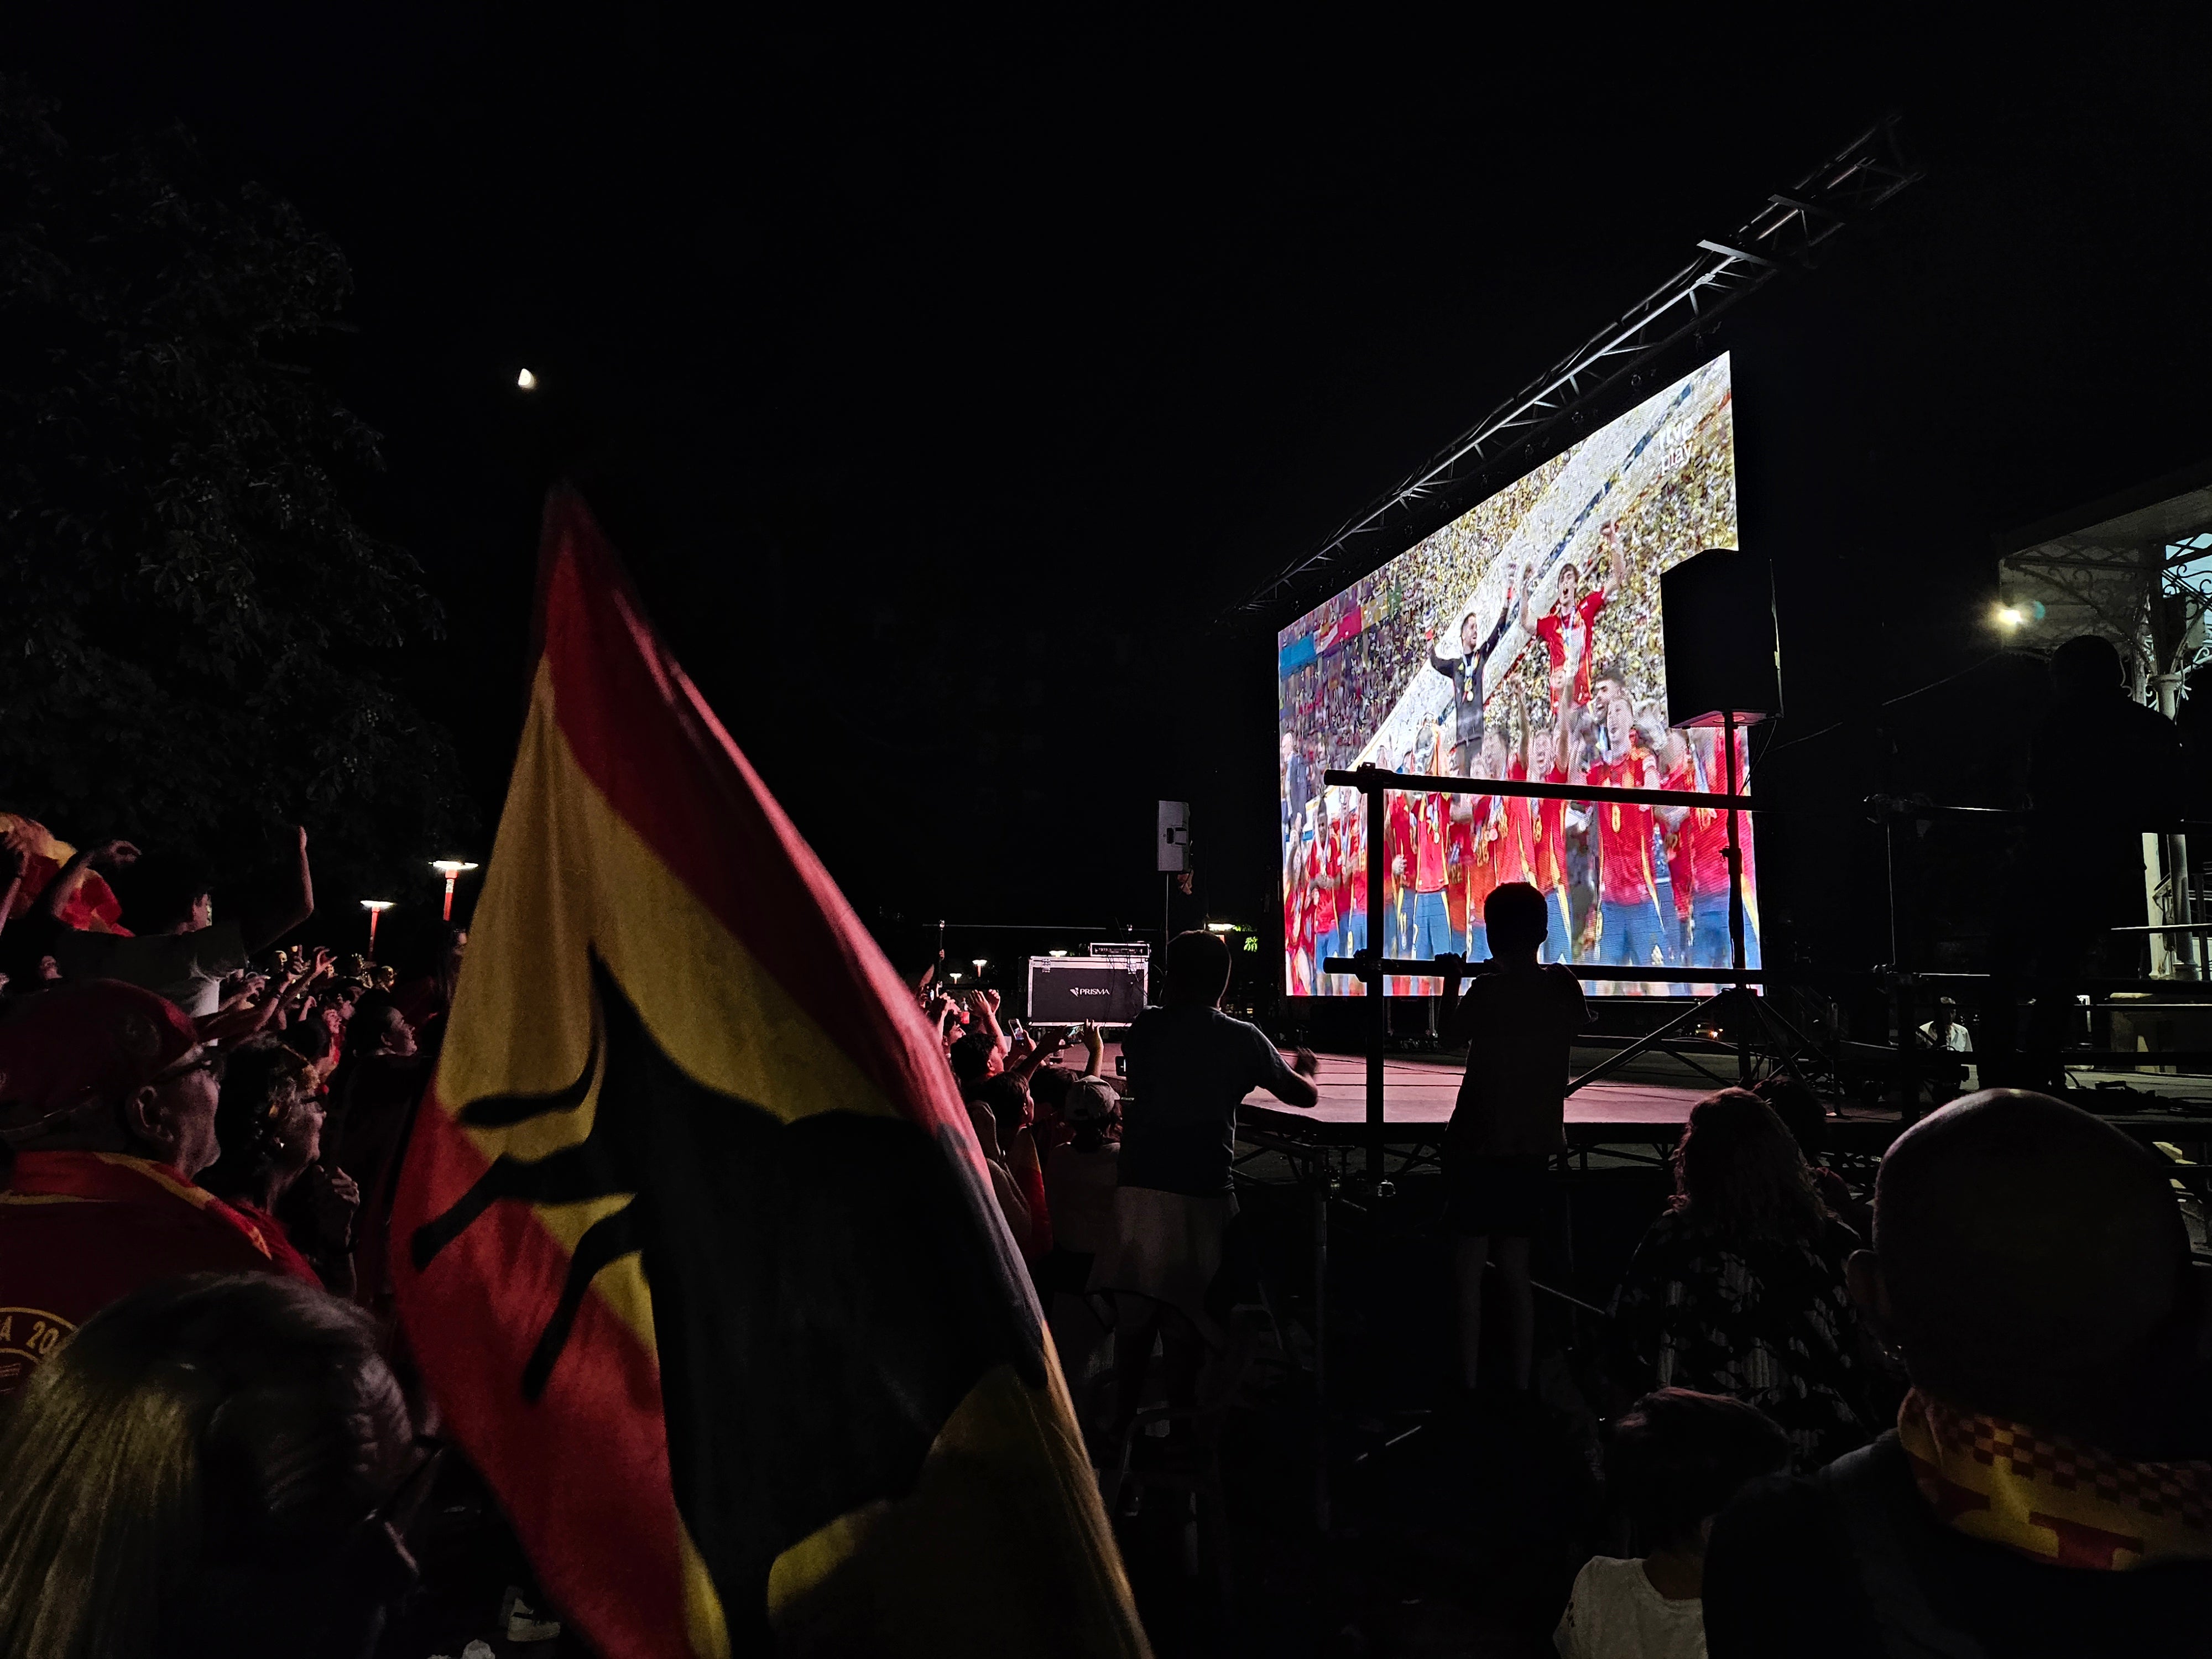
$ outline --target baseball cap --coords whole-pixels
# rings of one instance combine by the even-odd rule
[[[1073,1079],[1062,1110],[1062,1116],[1071,1123],[1103,1121],[1109,1117],[1118,1104],[1118,1096],[1110,1082],[1102,1077],[1085,1076]]]
[[[26,1110],[46,1114],[88,1097],[121,1101],[191,1054],[201,1045],[192,1022],[176,1005],[147,989],[118,981],[96,980],[69,984],[35,995],[0,1024],[0,1106],[9,1117]]]

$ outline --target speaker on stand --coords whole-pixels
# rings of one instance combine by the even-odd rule
[[[1724,763],[1721,777],[1707,783],[1732,798],[1741,793],[1736,734],[1741,728],[1782,714],[1771,561],[1765,556],[1737,549],[1707,549],[1662,573],[1662,617],[1669,726],[1719,728]],[[1753,1027],[1761,1027],[1781,1065],[1795,1071],[1798,1055],[1818,1048],[1740,978],[1747,972],[1741,814],[1732,807],[1727,813],[1730,939],[1736,982],[1652,1035],[1657,1037],[1714,1013],[1724,1015],[1735,1036],[1740,1082],[1751,1081]]]

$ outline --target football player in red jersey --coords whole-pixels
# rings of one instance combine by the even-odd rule
[[[1692,885],[1692,823],[1689,813],[1672,827],[1662,827],[1662,834],[1675,924],[1674,962],[1684,963],[1690,962]],[[1684,732],[1669,728],[1659,749],[1660,788],[1694,793],[1698,788],[1691,745]]]
[[[1555,921],[1540,954],[1540,961],[1568,963],[1574,959],[1572,921],[1567,897],[1567,866],[1565,832],[1565,800],[1555,799],[1531,801],[1530,882],[1544,895]],[[1567,744],[1563,722],[1551,726],[1532,719],[1527,738],[1527,775],[1534,781],[1564,785],[1569,780],[1565,758]]]
[[[1728,815],[1722,808],[1694,808],[1683,831],[1689,842],[1692,895],[1692,963],[1698,966],[1733,967],[1733,945],[1729,927],[1729,885],[1727,863]],[[1695,763],[1702,776],[1699,787],[1705,793],[1727,793],[1727,770],[1717,733],[1707,727],[1695,732]],[[1740,846],[1744,857],[1744,884],[1747,967],[1759,966],[1750,835],[1751,821],[1747,816],[1740,818]],[[1739,730],[1736,779],[1739,793],[1747,793],[1747,733]]]
[[[1329,811],[1329,798],[1335,792],[1324,789],[1316,807],[1315,836],[1309,848],[1308,878],[1312,896],[1313,981],[1316,994],[1327,994],[1334,988],[1322,964],[1337,951],[1341,872],[1341,852],[1337,827]]]
[[[1399,790],[1387,795],[1385,955],[1401,960],[1411,954],[1413,902],[1412,876],[1415,857],[1415,805],[1419,798]],[[1389,994],[1411,994],[1410,980],[1400,975],[1392,981]],[[1409,747],[1401,759],[1398,769],[1402,774],[1416,771],[1414,751]]]
[[[1593,701],[1594,622],[1612,595],[1627,581],[1626,561],[1614,526],[1607,524],[1600,533],[1609,566],[1598,587],[1583,591],[1578,567],[1571,561],[1562,563],[1551,610],[1532,620],[1528,609],[1533,584],[1522,580],[1522,629],[1545,642],[1551,664],[1555,714],[1565,700],[1581,705]]]
[[[1599,879],[1601,932],[1598,960],[1605,965],[1650,969],[1656,952],[1662,966],[1672,963],[1668,932],[1660,911],[1652,862],[1654,808],[1600,799],[1592,803],[1592,815],[1599,830]],[[1615,661],[1601,665],[1593,675],[1593,707],[1602,712],[1608,759],[1592,762],[1574,781],[1601,787],[1650,789],[1656,786],[1656,764],[1637,730],[1625,672]],[[1660,822],[1672,825],[1680,823],[1683,809],[1660,809]]]

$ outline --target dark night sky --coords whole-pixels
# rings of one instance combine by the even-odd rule
[[[2212,239],[2197,46],[2154,35],[1948,41],[1856,10],[1821,40],[1645,38],[1535,17],[1511,38],[1365,22],[1294,37],[1279,25],[1087,12],[990,28],[943,21],[704,31],[641,7],[577,27],[459,5],[200,12],[89,4],[15,50],[76,143],[181,118],[227,177],[265,181],[348,250],[358,287],[337,385],[386,439],[389,471],[364,513],[422,559],[452,622],[421,683],[455,730],[491,827],[512,747],[538,501],[563,473],[584,484],[696,678],[863,909],[1045,921],[1152,915],[1151,802],[1163,793],[1197,802],[1208,904],[1255,919],[1272,883],[1270,636],[1208,630],[1219,605],[1305,545],[1887,106],[1902,108],[1929,175],[1816,272],[1772,288],[1734,318],[1745,531],[1778,556],[1792,730],[1808,732],[1984,653],[1993,533],[2212,455],[2203,296]],[[1929,700],[1887,737],[1852,728],[1790,763],[1827,810],[1880,783],[1956,780],[1927,726],[1992,744],[2019,726],[2018,687],[2001,674]],[[1801,867],[1844,856],[1801,837]]]

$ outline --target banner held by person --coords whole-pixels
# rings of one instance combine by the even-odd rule
[[[608,1656],[829,1651],[1142,1655],[1146,1648],[1038,1309],[991,1195],[973,1133],[931,1033],[847,902],[654,632],[581,500],[560,491],[549,500],[539,575],[538,655],[526,722],[437,1075],[418,1118],[392,1224],[397,1294],[408,1340],[458,1439],[497,1491],[546,1589]]]

